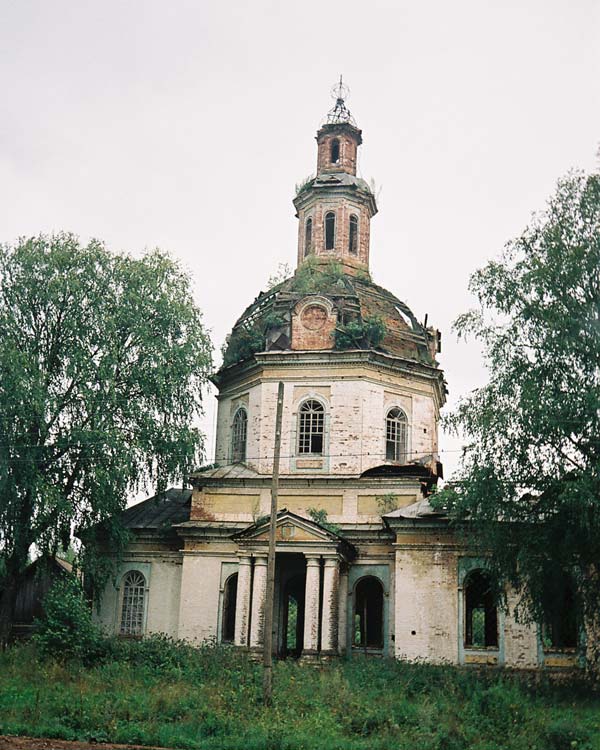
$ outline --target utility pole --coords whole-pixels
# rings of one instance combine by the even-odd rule
[[[263,657],[263,700],[265,705],[270,705],[272,698],[272,675],[273,669],[272,664],[273,624],[275,569],[275,545],[277,514],[277,499],[278,495],[282,416],[284,389],[284,383],[279,381],[276,418],[273,469],[271,495],[271,504],[267,572],[263,635],[264,646]]]

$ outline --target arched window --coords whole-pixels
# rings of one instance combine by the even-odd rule
[[[316,400],[312,399],[304,402],[299,409],[298,452],[299,454],[323,454],[324,422],[324,408],[322,404]]]
[[[468,576],[465,583],[464,592],[465,625],[464,644],[466,648],[483,648],[498,647],[498,624],[497,609],[489,577],[483,570],[474,570]]]
[[[571,576],[558,574],[548,581],[544,594],[546,615],[542,628],[542,643],[545,651],[569,649],[577,649],[579,638],[579,632],[574,582]]]
[[[358,217],[355,215],[351,215],[349,221],[349,243],[348,248],[349,254],[354,255],[358,255]]]
[[[335,212],[328,212],[325,216],[325,250],[333,250],[335,246]]]
[[[331,164],[335,164],[339,163],[340,159],[340,140],[336,138],[331,141]]]
[[[305,238],[304,255],[305,257],[312,253],[312,218],[308,218],[306,222],[305,229]]]
[[[367,576],[358,582],[355,589],[354,624],[354,637],[353,642],[356,647],[371,648],[383,648],[383,587],[381,582],[373,576]]]
[[[398,408],[393,408],[388,413],[386,419],[386,460],[395,461],[405,463],[407,459],[407,418],[404,412]]]
[[[233,463],[243,462],[246,458],[247,426],[247,411],[243,408],[239,408],[235,414],[232,427],[232,459]]]
[[[224,587],[223,596],[222,624],[221,631],[221,638],[222,642],[233,642],[235,635],[235,620],[237,597],[238,573],[234,573],[227,579]]]
[[[122,583],[122,600],[120,630],[120,635],[135,636],[140,636],[143,634],[145,602],[146,582],[143,574],[138,571],[133,570],[128,572],[124,577]]]

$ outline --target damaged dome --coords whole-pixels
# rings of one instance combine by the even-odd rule
[[[223,348],[223,369],[249,359],[258,352],[280,350],[376,350],[386,354],[437,368],[435,356],[440,350],[440,333],[419,323],[409,307],[388,291],[374,283],[366,273],[354,275],[346,272],[336,262],[320,263],[304,262],[294,275],[256,298],[237,321]]]

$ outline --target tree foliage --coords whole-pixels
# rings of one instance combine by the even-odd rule
[[[73,234],[34,237],[0,249],[0,592],[0,640],[7,635],[15,589],[31,549],[52,555],[69,545],[74,529],[87,528],[85,562],[91,575],[107,575],[96,552],[100,542],[116,550],[124,537],[114,513],[125,507],[128,494],[151,483],[160,490],[171,480],[181,481],[200,459],[203,439],[192,422],[201,409],[201,392],[211,360],[211,346],[199,312],[191,300],[190,279],[172,259],[157,250],[139,259],[109,252],[95,239],[84,247]]]
[[[570,577],[580,590],[574,604],[583,615],[597,611],[600,600],[597,573],[600,557],[600,176],[574,173],[561,180],[544,213],[536,217],[522,235],[508,245],[501,260],[489,263],[473,275],[469,286],[479,301],[479,309],[461,316],[455,325],[460,335],[473,334],[482,342],[489,372],[489,383],[462,400],[448,422],[468,438],[459,479],[453,490],[441,492],[436,502],[444,501],[456,519],[467,519],[472,540],[491,553],[490,564],[498,580],[511,582],[519,594],[521,615],[537,619],[545,618],[560,599],[565,580]]]

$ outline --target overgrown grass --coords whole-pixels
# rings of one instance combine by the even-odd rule
[[[600,697],[581,685],[556,687],[545,683],[529,686],[513,675],[495,672],[482,676],[463,670],[378,660],[345,661],[317,668],[286,662],[276,663],[274,678],[275,692],[273,708],[265,709],[261,702],[261,668],[233,650],[207,647],[197,650],[156,638],[133,644],[115,643],[96,665],[85,667],[75,662],[63,664],[40,658],[33,645],[17,646],[0,655],[0,732],[76,739],[161,745],[175,748],[245,750],[294,750],[320,748],[347,750],[592,750],[600,748]]]

